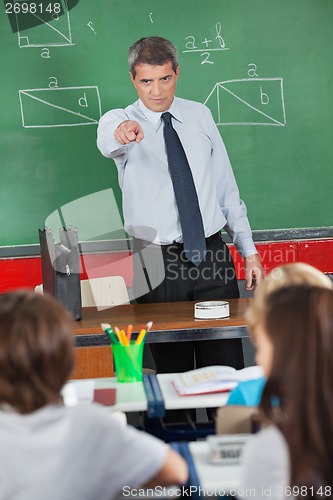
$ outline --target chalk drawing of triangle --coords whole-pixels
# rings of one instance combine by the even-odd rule
[[[217,83],[205,101],[205,103],[211,110],[215,121],[217,125],[264,125],[286,126],[283,91],[283,83],[281,78],[266,78],[264,79],[254,78],[248,79],[230,80]],[[268,91],[271,101],[269,106],[260,103],[260,97],[261,87]]]
[[[49,15],[48,12],[39,14],[35,13],[29,13],[18,15],[16,15],[16,22],[18,27],[19,41],[19,46],[24,48],[31,47],[42,47],[55,46],[74,45],[72,39],[69,11],[68,9],[67,0],[64,0],[63,14],[55,19],[48,19]],[[37,4],[40,6],[43,4]]]
[[[70,88],[58,88],[52,89],[48,88],[42,89],[28,89],[19,91],[19,95],[21,108],[22,124],[25,128],[32,128],[57,127],[66,126],[89,125],[97,124],[101,114],[99,93],[97,87],[72,87]],[[89,101],[93,101],[93,105],[83,111],[77,110],[77,99],[82,96],[83,92],[89,96]],[[65,105],[61,104],[65,101]],[[70,106],[71,101],[72,107]]]

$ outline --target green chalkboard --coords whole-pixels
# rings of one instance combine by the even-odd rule
[[[67,3],[60,0],[61,14],[33,26],[36,13],[26,13],[6,14],[6,1],[1,5],[0,18],[1,84],[0,246],[38,243],[38,231],[51,213],[83,197],[107,198],[94,194],[112,187],[115,198],[110,205],[122,209],[116,170],[113,162],[102,157],[96,147],[96,129],[99,116],[110,108],[123,107],[137,99],[128,75],[127,50],[134,41],[143,36],[158,35],[170,38],[178,48],[181,71],[176,95],[206,103],[212,111],[228,150],[243,198],[247,205],[252,228],[258,230],[332,226],[333,208],[333,91],[333,1],[328,0],[170,0],[163,2],[147,0],[121,2],[112,0],[78,0]],[[98,238],[118,228],[110,227],[109,205],[96,204],[96,214],[92,217],[90,202],[88,222],[94,227],[94,216],[103,220],[100,228],[87,238]],[[76,214],[65,221],[77,225]],[[42,1],[37,6],[57,5]],[[80,240],[87,237],[79,232]],[[45,13],[37,13],[42,20]],[[85,211],[80,209],[81,220]]]

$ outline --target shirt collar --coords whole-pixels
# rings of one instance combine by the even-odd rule
[[[155,112],[147,108],[139,98],[138,103],[140,110],[146,119],[151,123],[155,130],[157,130],[161,124],[161,118],[162,112]],[[175,97],[170,107],[167,111],[169,111],[176,120],[182,122],[182,119],[180,111],[177,97]]]

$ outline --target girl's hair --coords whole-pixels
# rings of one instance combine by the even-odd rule
[[[66,309],[51,296],[38,294],[31,291],[18,291],[0,295],[0,404],[8,404],[21,414],[32,412],[48,404],[58,403],[62,401],[60,390],[72,371],[74,364],[73,341],[70,316]]]
[[[316,497],[316,492],[321,487],[333,487],[333,312],[333,291],[328,289],[303,285],[282,288],[274,292],[267,298],[265,311],[262,318],[262,324],[273,345],[273,357],[271,371],[263,392],[260,408],[266,418],[280,429],[286,440],[289,450],[291,466],[291,486],[307,487],[308,497]],[[310,487],[314,488],[312,496]]]
[[[301,285],[306,284],[321,287],[333,289],[333,284],[329,277],[326,276],[316,268],[304,263],[293,263],[281,266],[274,269],[266,276],[256,292],[255,299],[246,314],[246,320],[250,330],[254,330],[255,327],[260,321],[266,305],[266,300],[271,293],[280,288],[291,285]]]
[[[129,49],[128,54],[128,61],[130,72],[135,79],[136,73],[135,65],[142,64],[147,64],[155,66],[158,65],[163,65],[171,61],[173,70],[175,73],[179,64],[176,49],[172,42],[164,38],[156,36],[148,37],[142,38],[134,43]]]

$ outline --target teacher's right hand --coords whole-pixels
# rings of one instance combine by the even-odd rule
[[[120,124],[117,128],[114,133],[114,138],[121,144],[128,144],[132,142],[136,142],[138,143],[144,138],[144,134],[142,129],[140,125],[137,121],[131,120],[126,120]]]

